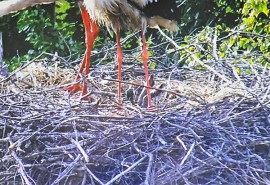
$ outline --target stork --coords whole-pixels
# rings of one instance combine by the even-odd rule
[[[147,98],[148,107],[151,107],[151,102],[150,85],[148,67],[148,54],[146,44],[145,33],[147,27],[154,27],[161,26],[171,31],[178,31],[177,21],[179,18],[176,4],[176,0],[77,0],[80,9],[85,29],[85,37],[86,49],[79,73],[85,76],[89,75],[90,57],[94,42],[98,35],[99,29],[97,25],[104,25],[112,29],[116,34],[117,50],[118,72],[118,89],[117,98],[121,104],[121,95],[122,67],[123,56],[120,41],[120,30],[142,30],[142,59],[145,73]],[[74,92],[81,89],[80,85],[77,83],[65,89]],[[86,95],[88,91],[87,85],[84,79],[82,87],[82,97]],[[78,75],[75,80],[78,81],[81,77]]]

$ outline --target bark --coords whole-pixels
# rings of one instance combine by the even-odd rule
[[[1,17],[8,14],[19,11],[20,10],[25,9],[25,8],[39,4],[46,4],[55,2],[57,0],[5,0],[0,2],[0,17]]]

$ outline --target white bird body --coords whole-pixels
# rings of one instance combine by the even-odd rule
[[[129,29],[137,30],[141,30],[145,31],[147,27],[152,27],[161,26],[166,28],[171,31],[177,31],[178,29],[176,20],[170,20],[163,17],[159,15],[148,16],[143,12],[144,8],[153,3],[157,3],[161,1],[168,2],[168,0],[110,0],[84,0],[83,3],[89,13],[92,20],[100,24],[102,24],[112,28],[116,31],[116,30]]]

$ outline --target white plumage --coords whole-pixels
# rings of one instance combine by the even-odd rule
[[[156,0],[84,0],[83,2],[92,20],[101,24],[105,25],[114,29],[115,31],[121,29],[128,29],[141,30],[145,31],[147,27],[155,27],[159,25],[166,28],[171,31],[177,31],[178,29],[177,22],[174,20],[169,20],[158,15],[149,17],[143,14],[141,10],[149,4],[158,1]]]

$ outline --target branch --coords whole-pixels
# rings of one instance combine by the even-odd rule
[[[198,63],[219,77],[227,83],[231,84],[232,82],[223,75],[218,72],[212,67],[208,65],[207,65],[204,63],[192,53],[189,50],[185,49],[186,52],[190,54],[193,59]],[[182,49],[182,47],[181,47],[169,37],[158,27],[158,29],[162,36],[166,38],[176,49]]]
[[[5,15],[19,11],[24,9],[28,7],[34,6],[38,4],[47,4],[55,2],[57,0],[5,0],[0,2],[0,17],[4,16]]]

